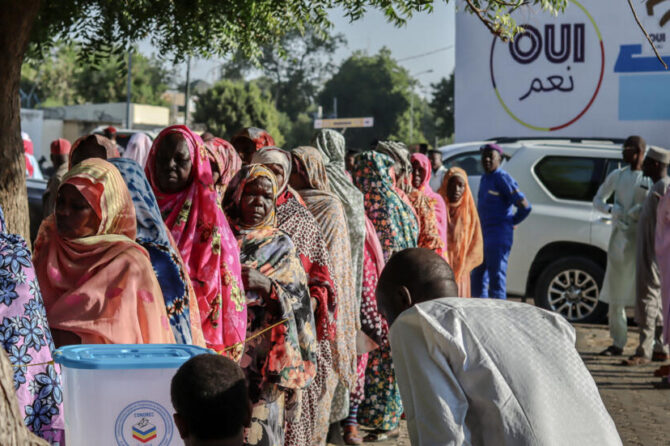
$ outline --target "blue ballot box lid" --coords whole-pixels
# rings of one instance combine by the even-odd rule
[[[216,354],[212,350],[192,345],[168,344],[111,344],[85,345],[73,345],[62,347],[54,352],[54,361],[66,367],[78,369],[148,369],[177,368],[192,357],[202,354]]]

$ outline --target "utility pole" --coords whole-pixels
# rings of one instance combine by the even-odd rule
[[[126,128],[131,130],[132,126],[130,115],[131,103],[131,97],[132,79],[131,75],[132,63],[132,49],[128,49],[128,62],[127,83],[127,87],[126,110]]]
[[[184,125],[188,126],[189,120],[189,113],[190,91],[190,75],[191,57],[190,54],[187,58],[187,69],[186,80],[185,103],[185,110]]]

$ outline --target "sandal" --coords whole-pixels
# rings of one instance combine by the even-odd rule
[[[346,445],[359,445],[363,443],[363,438],[361,438],[357,425],[347,425],[343,427],[343,439]]]
[[[364,437],[363,441],[367,443],[369,442],[371,443],[378,442],[395,439],[399,438],[400,434],[400,428],[395,428],[389,431],[377,430],[368,434]]]

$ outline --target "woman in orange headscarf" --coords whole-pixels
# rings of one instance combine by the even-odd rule
[[[48,319],[56,344],[141,343],[174,343],[175,339],[170,328],[163,295],[146,250],[136,243],[136,215],[129,192],[119,171],[107,161],[95,158],[81,161],[66,174],[58,192],[56,211],[43,222],[37,238],[33,257],[36,273],[41,289]]]
[[[459,297],[470,297],[470,272],[483,262],[483,241],[481,227],[477,210],[468,182],[467,175],[463,169],[453,166],[445,175],[439,191],[448,208],[448,261],[453,270],[459,289]]]

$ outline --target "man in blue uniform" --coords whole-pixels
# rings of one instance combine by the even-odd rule
[[[515,180],[505,171],[500,168],[503,152],[501,147],[496,144],[488,144],[481,147],[482,165],[485,173],[481,178],[478,195],[478,210],[483,234],[484,246],[484,261],[480,266],[473,270],[471,277],[471,296],[476,297],[506,299],[506,282],[507,264],[513,241],[514,227],[523,221],[531,211],[531,207]]]

